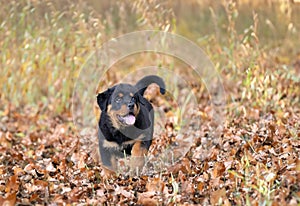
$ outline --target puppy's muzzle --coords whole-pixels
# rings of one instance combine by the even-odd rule
[[[133,112],[135,103],[132,101],[130,102],[129,102],[127,106],[129,111],[132,112]]]
[[[135,101],[134,103],[134,101],[130,101],[127,105],[128,113],[126,115],[120,116],[122,115],[117,115],[119,121],[123,124],[129,126],[129,125],[133,125],[135,123],[136,119],[134,112]]]

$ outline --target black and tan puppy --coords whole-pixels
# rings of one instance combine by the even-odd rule
[[[117,158],[127,156],[140,157],[133,161],[132,162],[131,167],[140,167],[144,164],[143,160],[152,142],[154,118],[154,112],[151,103],[143,97],[145,91],[150,84],[155,83],[160,87],[160,93],[165,94],[165,85],[163,80],[159,76],[151,75],[143,78],[134,85],[126,84],[118,84],[97,95],[97,102],[101,110],[101,114],[98,126],[99,126],[98,132],[99,146],[101,159],[103,166],[113,170],[117,169]]]

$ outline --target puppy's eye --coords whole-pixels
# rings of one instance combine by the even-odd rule
[[[136,102],[136,98],[134,97],[132,97],[131,100],[132,102]]]
[[[121,97],[117,97],[115,100],[116,103],[120,103],[122,99]]]

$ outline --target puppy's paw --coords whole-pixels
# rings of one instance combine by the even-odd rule
[[[101,176],[103,181],[105,181],[116,177],[117,176],[115,172],[103,166],[102,167],[102,172],[101,170],[100,176]]]

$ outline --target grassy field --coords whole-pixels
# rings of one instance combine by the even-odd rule
[[[300,55],[300,3],[281,0],[275,1],[207,1],[158,0],[112,1],[102,0],[74,1],[56,0],[0,1],[0,71],[0,205],[28,204],[90,204],[168,205],[185,204],[218,205],[300,205],[300,199]],[[201,127],[197,130],[192,129],[185,134],[195,138],[191,147],[180,161],[160,172],[133,177],[119,174],[108,179],[103,178],[103,170],[90,150],[98,145],[95,137],[81,137],[72,122],[72,98],[74,86],[82,68],[89,56],[109,40],[127,33],[149,29],[166,31],[186,37],[201,47],[211,60],[222,81],[227,101],[222,103],[225,118],[220,129],[211,115],[210,95],[205,86],[195,79],[188,66],[177,59],[160,54],[136,54],[116,63],[106,74],[104,80],[98,85],[88,85],[93,90],[100,90],[119,81],[129,72],[151,65],[168,68],[189,82],[198,103],[196,113],[191,117],[201,119]],[[167,145],[175,143],[181,112],[175,101],[186,95],[186,90],[179,85],[172,96],[153,98],[155,104],[164,108],[167,122],[160,122],[152,150],[154,155]]]

